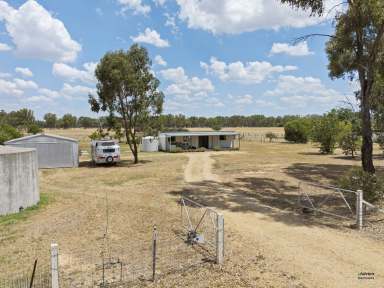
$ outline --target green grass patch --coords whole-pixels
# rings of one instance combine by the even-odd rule
[[[40,200],[37,204],[32,206],[25,209],[21,212],[2,216],[0,216],[0,226],[6,226],[10,225],[15,224],[21,221],[24,221],[39,210],[43,208],[52,202],[52,197],[49,195],[45,193],[41,193],[40,196]]]

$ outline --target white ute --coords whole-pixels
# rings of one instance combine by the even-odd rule
[[[91,143],[91,148],[92,160],[94,164],[115,164],[119,162],[120,162],[120,147],[116,141],[112,140],[93,140]]]

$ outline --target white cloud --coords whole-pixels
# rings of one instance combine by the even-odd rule
[[[0,79],[0,94],[2,94],[14,96],[20,96],[24,94],[23,90],[18,87],[14,82],[2,79]]]
[[[29,68],[17,67],[15,68],[15,72],[16,72],[20,74],[25,77],[33,77],[33,73]]]
[[[133,14],[144,14],[144,15],[150,12],[151,11],[151,7],[142,3],[142,0],[117,0],[118,3],[123,6],[122,11],[124,13],[129,10],[131,10],[135,13]]]
[[[287,27],[300,28],[317,24],[327,18],[309,17],[309,12],[293,9],[287,5],[283,5],[279,0],[176,0],[180,8],[179,18],[187,23],[189,28],[202,29],[217,34],[235,34],[254,31],[262,29],[278,29],[282,27]],[[332,7],[340,1],[337,0],[326,0],[327,7]]]
[[[10,78],[12,75],[9,73],[0,72],[0,78]]]
[[[234,102],[237,104],[242,105],[249,105],[253,103],[253,97],[251,95],[247,94],[246,95],[238,96],[234,98]]]
[[[38,90],[38,94],[27,98],[26,100],[30,102],[42,102],[40,101],[49,102],[53,102],[59,98],[63,98],[68,100],[81,99],[86,99],[90,93],[96,93],[96,89],[84,86],[78,85],[73,86],[67,83],[64,83],[62,88],[58,91],[52,90],[45,88],[41,88]]]
[[[9,44],[4,43],[0,43],[0,52],[9,51],[13,49],[8,45]]]
[[[22,90],[37,89],[40,87],[33,81],[20,79],[18,78],[16,78],[13,80],[17,87]]]
[[[339,101],[344,99],[343,95],[337,91],[333,89],[328,88],[324,85],[320,79],[311,77],[297,77],[288,75],[290,76],[280,76],[277,83],[277,87],[273,90],[270,90],[265,93],[265,95],[270,96],[279,96],[281,101],[285,104],[292,106],[299,107],[304,107],[315,104],[318,105],[322,105],[335,104]]]
[[[209,64],[202,62],[200,64],[203,69],[209,74],[215,75],[222,81],[233,81],[246,84],[257,84],[262,82],[272,75],[276,73],[281,73],[283,72],[297,70],[297,66],[282,66],[280,65],[274,66],[270,63],[265,61],[259,62],[260,61],[249,62],[243,63],[239,61],[230,63],[226,63],[222,61],[217,60],[216,58],[212,57]]]
[[[203,98],[208,96],[208,94],[213,92],[215,88],[209,79],[205,78],[192,77],[188,77],[182,67],[172,68],[160,71],[160,75],[166,80],[172,82],[165,90],[166,95],[172,95],[179,99],[187,101],[191,101]]]
[[[144,32],[135,37],[130,37],[134,42],[141,43],[145,43],[153,45],[160,48],[168,47],[170,46],[168,41],[161,38],[160,34],[155,30],[151,30],[150,28],[146,28]]]
[[[63,63],[54,63],[52,69],[52,73],[56,76],[72,82],[76,81],[80,81],[85,83],[89,83],[91,84],[96,83],[96,79],[94,74],[96,69],[97,63],[94,62],[84,63],[83,66],[84,70],[81,70],[68,65]]]
[[[312,55],[315,53],[311,51],[310,52],[307,42],[301,42],[295,45],[291,45],[287,43],[274,43],[271,49],[270,53],[271,55],[278,54],[286,54],[292,56],[305,56]]]
[[[16,54],[23,57],[47,60],[51,61],[70,62],[74,61],[81,50],[81,45],[73,40],[62,22],[54,17],[42,6],[33,0],[28,0],[19,9],[15,9],[9,5],[4,1],[0,1],[0,21],[4,21],[6,29],[16,47]]]
[[[166,1],[167,0],[153,0],[153,3],[154,1],[156,5],[160,6],[164,6],[164,5]]]
[[[156,64],[162,66],[167,66],[167,62],[163,59],[161,55],[156,55],[154,59],[155,63]]]
[[[168,13],[164,13],[165,18],[166,16],[166,21],[164,25],[171,28],[171,32],[174,34],[177,34],[179,32],[179,28],[176,23],[176,16],[172,15],[171,15]]]

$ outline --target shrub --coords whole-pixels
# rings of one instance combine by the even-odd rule
[[[272,142],[273,140],[278,138],[278,137],[275,133],[271,132],[267,132],[265,135],[265,137],[269,139],[269,142]]]
[[[377,142],[382,150],[383,150],[383,154],[384,152],[384,133],[383,133],[379,135],[378,134]]]
[[[173,153],[180,153],[186,151],[184,150],[180,147],[174,147],[176,148],[172,148],[170,152]]]
[[[299,143],[307,143],[309,139],[311,127],[311,121],[308,119],[295,119],[297,120],[288,121],[284,127],[285,133],[285,139],[290,142]]]
[[[92,133],[92,134],[88,136],[91,140],[99,140],[104,138],[109,135],[108,132],[103,132],[105,131],[101,129],[97,129],[97,130]]]
[[[320,144],[320,152],[324,154],[332,154],[334,151],[342,136],[345,135],[345,131],[348,129],[349,125],[343,121],[338,120],[336,115],[333,113],[328,113],[314,123],[312,131],[312,140]]]
[[[43,132],[43,129],[36,124],[32,124],[28,126],[27,132],[31,134],[37,134]]]
[[[10,140],[22,137],[22,134],[15,128],[9,125],[5,124],[1,125],[0,126],[0,144],[4,144],[4,142],[6,142]]]
[[[339,179],[337,184],[341,188],[355,191],[362,190],[364,194],[364,199],[370,202],[375,202],[383,198],[384,192],[384,180],[381,178],[376,176],[375,174],[371,174],[367,172],[363,171],[363,169],[359,167],[355,167],[348,171],[343,177]]]
[[[361,148],[362,142],[361,138],[357,133],[353,132],[352,124],[347,124],[349,125],[346,125],[344,130],[341,134],[341,136],[339,142],[339,147],[344,151],[342,152],[346,155],[350,155],[354,158],[357,153],[357,151]]]

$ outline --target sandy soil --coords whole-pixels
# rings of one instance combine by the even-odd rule
[[[215,206],[215,202],[225,217],[226,227],[230,227],[235,233],[239,233],[247,240],[250,258],[255,253],[262,251],[267,263],[275,269],[296,278],[306,286],[311,287],[383,287],[384,283],[384,267],[383,262],[384,256],[383,243],[367,237],[351,230],[338,230],[323,226],[306,225],[301,216],[290,211],[286,212],[276,209],[272,206],[265,205],[253,211],[242,211],[237,207],[240,200],[232,201],[236,197],[246,197],[241,194],[236,195],[236,190],[226,184],[227,178],[222,179],[213,173],[214,163],[211,157],[216,153],[191,153],[184,173],[186,182],[191,182],[191,192],[199,189],[203,193],[211,193],[214,189],[216,197],[214,201],[209,202],[210,206]],[[359,273],[372,272],[376,275],[374,280],[358,280]],[[271,213],[279,214],[285,221],[276,221],[276,217],[270,217]],[[193,196],[200,197],[195,191]],[[221,202],[225,202],[225,206],[220,206]]]

